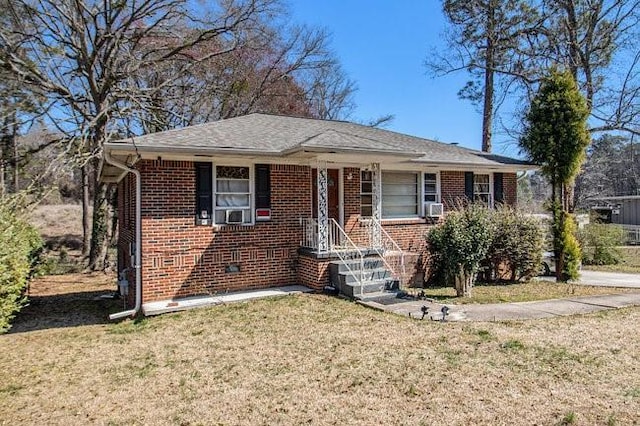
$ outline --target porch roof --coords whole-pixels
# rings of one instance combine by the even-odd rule
[[[105,144],[105,148],[109,151],[165,154],[220,155],[241,155],[280,157],[293,157],[305,154],[333,153],[346,154],[365,154],[403,158],[409,164],[422,164],[444,166],[517,169],[524,170],[537,168],[529,162],[479,151],[409,135],[349,122],[254,113],[248,115],[116,141]]]

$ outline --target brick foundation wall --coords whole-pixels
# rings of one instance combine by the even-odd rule
[[[300,255],[298,263],[298,283],[318,291],[322,291],[323,287],[329,284],[329,271],[328,267],[330,260],[326,259],[318,259],[312,256],[306,255]]]

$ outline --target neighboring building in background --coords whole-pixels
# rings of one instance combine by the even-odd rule
[[[428,254],[424,237],[429,227],[438,222],[445,212],[470,201],[493,206],[499,204],[516,205],[516,172],[536,168],[527,162],[352,123],[260,114],[249,115],[105,144],[105,163],[100,173],[103,181],[118,184],[119,243],[118,254],[120,275],[131,283],[134,279],[136,247],[141,249],[139,292],[131,291],[147,314],[151,305],[179,306],[180,299],[191,296],[209,296],[225,292],[297,284],[320,290],[331,284],[349,296],[359,297],[414,280],[420,281]],[[135,214],[136,190],[140,190],[140,217]],[[137,222],[141,225],[139,244],[135,240]],[[134,174],[140,174],[141,187],[137,188]]]
[[[611,223],[620,225],[625,229],[627,237],[627,242],[631,244],[640,244],[640,195],[632,196],[621,196],[599,197],[590,199],[590,209],[601,223]]]

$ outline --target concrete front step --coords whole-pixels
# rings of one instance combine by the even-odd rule
[[[338,275],[334,277],[337,281],[343,284],[348,284],[352,285],[362,281],[379,280],[391,280],[391,273],[388,269],[384,268],[376,268],[374,269],[365,269],[364,271],[356,270],[349,272],[338,272]]]
[[[338,288],[341,294],[351,298],[358,298],[358,299],[366,297],[368,294],[384,292],[388,285],[388,280],[384,279],[380,280],[369,280],[362,283],[364,284],[339,284]]]
[[[365,270],[369,269],[382,268],[384,267],[384,261],[378,256],[370,256],[364,258],[362,264],[361,263],[359,258],[351,259],[343,261],[341,260],[337,260],[330,262],[330,268],[336,269],[340,272],[344,272],[360,270],[363,265]]]

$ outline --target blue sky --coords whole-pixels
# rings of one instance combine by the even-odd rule
[[[446,142],[457,142],[466,147],[480,149],[481,143],[481,116],[470,102],[458,99],[457,92],[468,78],[464,72],[435,79],[428,75],[424,62],[431,48],[442,45],[441,35],[446,26],[439,0],[290,0],[291,13],[297,23],[320,26],[329,30],[332,35],[331,45],[350,78],[355,80],[359,89],[356,95],[357,109],[353,115],[352,120],[368,120],[387,114],[392,114],[396,117],[387,129]],[[500,136],[496,135],[493,152],[517,155],[512,144],[501,143]]]

